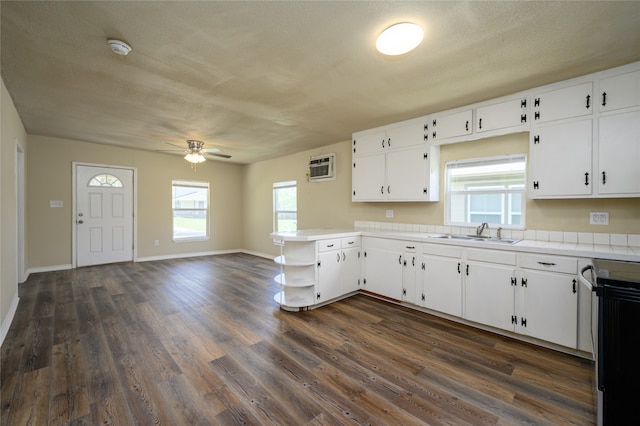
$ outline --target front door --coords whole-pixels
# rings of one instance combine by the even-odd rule
[[[127,261],[133,261],[133,169],[80,165],[76,165],[76,249],[77,267]]]

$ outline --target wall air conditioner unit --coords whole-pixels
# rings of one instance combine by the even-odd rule
[[[335,163],[335,152],[330,154],[324,154],[315,156],[311,156],[309,166],[309,181],[314,182],[330,180],[335,180],[336,176]]]

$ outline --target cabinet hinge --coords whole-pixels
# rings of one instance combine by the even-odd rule
[[[534,107],[539,107],[540,105],[540,98],[535,98],[534,101]]]
[[[526,114],[522,114],[521,117],[521,123],[526,123],[527,121],[527,116]]]
[[[354,197],[356,195],[356,191],[354,189],[353,194]]]
[[[422,270],[425,270],[425,263],[423,262],[421,266]]]
[[[521,286],[523,287],[527,287],[527,279],[523,278],[521,278]]]
[[[318,261],[317,263],[317,267],[320,267],[321,265],[321,261]]]
[[[359,278],[357,281],[357,285],[360,286],[361,285],[361,281]]]
[[[366,285],[366,278],[363,279],[363,284]]]
[[[317,297],[316,295],[317,299],[320,299],[321,295],[320,297],[320,293],[317,293]]]
[[[421,300],[424,301],[426,300],[425,295],[426,294],[422,294],[421,296]]]
[[[423,188],[423,194],[426,194],[424,195],[428,194],[428,188]]]
[[[432,138],[435,139],[436,138],[436,134],[435,130],[432,134]]]
[[[359,259],[361,257],[361,253],[362,252],[358,251],[357,256]]]
[[[367,253],[365,250],[364,255],[365,259],[367,257]]]
[[[425,123],[424,126],[424,131],[428,131],[429,127],[428,128],[428,123]]]
[[[534,138],[534,144],[539,144],[540,139],[539,135],[535,135]]]
[[[428,133],[425,133],[424,136],[424,141],[428,141]]]
[[[535,111],[534,116],[534,120],[539,120],[540,118],[540,113],[539,111]]]
[[[527,99],[523,99],[522,101],[521,99],[521,108],[526,108],[527,104]]]
[[[527,320],[523,318],[521,318],[521,326],[526,327],[527,325]]]
[[[424,153],[423,155],[423,159],[428,159],[428,153]]]
[[[435,127],[437,123],[437,121],[435,118],[432,122],[432,126]]]
[[[511,277],[511,286],[515,286],[516,284],[516,279],[515,277]]]
[[[514,315],[512,315],[511,320],[512,324],[516,324],[517,326],[517,317]]]
[[[538,188],[539,190],[539,181],[533,181],[533,189],[537,190]]]
[[[403,289],[403,295],[406,295],[406,289]]]
[[[356,164],[354,161],[353,166],[353,168],[356,168]]]

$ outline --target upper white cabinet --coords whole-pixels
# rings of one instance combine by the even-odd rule
[[[382,131],[361,132],[353,134],[352,175],[352,201],[437,201],[439,196],[439,148],[423,142],[427,137],[424,121],[413,121],[400,126],[394,126]]]
[[[437,143],[445,139],[463,136],[471,134],[473,130],[473,110],[469,109],[452,113],[445,113],[441,115],[434,116],[431,121],[431,140]]]
[[[593,82],[585,82],[566,87],[562,87],[552,90],[539,93],[534,92],[532,99],[532,104],[533,123],[543,123],[575,117],[578,117],[592,114],[594,102],[593,97]]]
[[[625,113],[605,116],[599,118],[599,140],[598,145],[599,171],[597,177],[599,194],[614,196],[640,196],[640,110]]]
[[[635,71],[599,80],[599,91],[598,107],[601,112],[607,112],[640,105],[640,71]]]
[[[528,99],[525,97],[516,99],[494,103],[476,108],[475,132],[480,133],[491,132],[506,129],[511,129],[515,132],[521,128],[525,127],[528,121]]]
[[[593,186],[592,165],[592,119],[578,121],[564,122],[560,124],[532,129],[530,134],[529,185],[527,189],[530,198],[559,198],[591,195]]]

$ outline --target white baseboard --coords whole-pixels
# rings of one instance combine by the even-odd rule
[[[73,269],[73,266],[70,264],[65,264],[61,265],[54,265],[38,267],[28,268],[26,275],[28,277],[31,273],[49,272],[65,270]]]
[[[0,344],[1,346],[9,330],[11,324],[16,312],[18,306],[19,300],[18,293],[17,295],[17,291],[13,299],[8,312],[6,316],[2,321],[2,325],[0,331]]]
[[[184,258],[215,255],[226,254],[237,253],[241,250],[222,250],[218,251],[199,252],[189,253],[185,253],[165,255],[140,257],[135,260],[137,262],[144,262],[151,261],[164,260]]]
[[[255,256],[272,260],[276,257],[275,255],[259,252],[247,250],[240,250],[239,252],[246,254]]]

